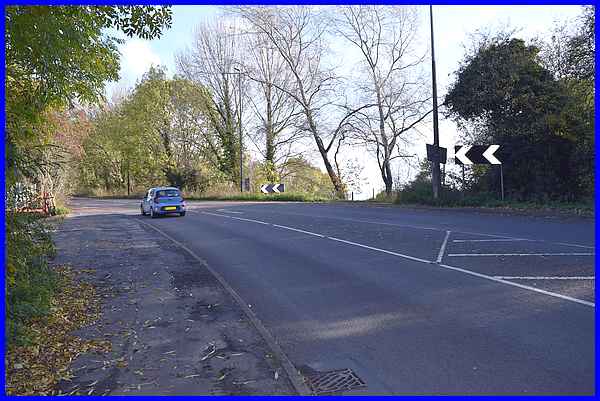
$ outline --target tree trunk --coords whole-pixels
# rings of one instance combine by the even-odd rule
[[[382,174],[382,178],[385,184],[385,187],[386,195],[390,195],[392,194],[393,186],[393,180],[390,163],[389,160],[384,160],[383,165]]]
[[[340,178],[336,173],[333,168],[328,158],[328,153],[320,137],[317,132],[316,126],[312,118],[312,114],[310,110],[306,110],[307,117],[310,129],[313,134],[316,143],[319,151],[322,157],[326,169],[338,198],[345,198],[345,189],[343,184]]]

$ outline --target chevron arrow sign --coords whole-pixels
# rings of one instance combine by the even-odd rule
[[[285,188],[284,189],[284,184],[280,183],[281,184],[263,184],[260,189],[262,193],[280,193],[284,192]]]
[[[502,162],[498,159],[494,153],[500,148],[500,145],[460,145],[455,147],[455,163],[459,165],[484,164],[502,164]]]

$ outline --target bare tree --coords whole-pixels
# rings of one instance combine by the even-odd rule
[[[303,114],[304,122],[302,129],[313,138],[335,190],[342,197],[344,193],[344,184],[329,159],[329,153],[339,140],[349,118],[355,111],[350,111],[329,128],[325,122],[331,117],[333,104],[331,95],[334,88],[335,76],[332,71],[325,68],[323,60],[327,49],[324,36],[326,32],[328,22],[323,16],[322,10],[303,6],[292,7],[238,7],[234,11],[250,24],[252,29],[264,35],[271,47],[278,52],[291,76],[293,85],[285,88],[276,83],[272,85],[294,99]],[[257,76],[252,79],[262,81]]]
[[[417,56],[414,51],[417,31],[418,14],[415,8],[396,6],[391,7],[377,6],[351,6],[342,8],[334,17],[336,29],[360,54],[360,66],[365,78],[357,84],[358,98],[363,106],[350,120],[353,128],[350,135],[362,141],[375,154],[383,181],[388,195],[393,191],[393,177],[391,163],[394,159],[402,157],[402,145],[407,145],[410,140],[408,135],[414,127],[424,120],[431,111],[429,104],[431,100],[426,83],[426,78],[422,75],[420,66],[424,61],[424,56]]]
[[[276,180],[275,174],[277,166],[283,166],[289,158],[294,156],[293,146],[303,133],[297,127],[302,113],[297,103],[288,93],[293,88],[293,77],[280,53],[270,44],[268,39],[262,32],[257,32],[246,36],[245,45],[247,55],[244,59],[245,71],[254,83],[252,92],[256,95],[248,96],[248,102],[254,117],[255,126],[248,136],[254,143],[264,159],[269,174],[267,178],[272,181]]]
[[[218,157],[220,170],[230,177],[232,182],[238,183],[240,179],[239,174],[239,156],[242,151],[236,132],[238,128],[238,93],[240,81],[235,73],[235,67],[241,72],[240,51],[239,40],[236,26],[228,26],[221,22],[200,24],[196,29],[194,42],[192,47],[177,55],[176,60],[179,72],[188,79],[201,84],[210,90],[215,113],[211,113],[212,125],[216,133],[215,138],[206,137],[207,144]]]

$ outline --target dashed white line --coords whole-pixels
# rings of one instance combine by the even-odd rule
[[[444,264],[439,263],[435,265],[442,268],[459,272],[469,275],[492,281],[542,294],[595,308],[595,303],[544,290],[518,283],[476,272]],[[398,253],[345,240],[320,234],[297,229],[293,231],[299,231],[311,235],[318,236],[335,241],[391,255],[423,263],[433,264],[433,262],[427,260]],[[268,225],[275,226],[274,224],[250,219],[236,218],[231,216],[223,215],[207,212],[200,212],[202,213],[215,216],[247,221]],[[280,226],[280,228],[292,229],[292,227],[284,226]],[[465,254],[469,256],[474,254]],[[533,254],[524,254],[528,256]],[[446,255],[450,257],[455,255]]]
[[[595,280],[595,276],[493,276],[496,278],[504,280]]]
[[[441,263],[447,244],[451,231],[446,231],[446,234],[440,249],[438,255],[436,262],[439,263]]]
[[[245,221],[252,222],[265,225],[269,225],[272,223],[263,222],[258,220],[243,218],[238,217],[230,216],[231,219],[233,219]]]
[[[314,236],[325,238],[327,238],[326,236],[319,234],[303,230],[286,226],[274,224],[271,224],[272,226],[280,228],[289,230],[303,233]]]
[[[577,244],[565,243],[559,242],[555,244],[569,246],[574,247],[578,247],[591,249],[595,249],[595,247],[594,246],[590,246]]]
[[[219,217],[232,218],[232,216],[225,215],[208,212],[202,211],[198,213],[200,213],[215,216]]]
[[[216,210],[224,213],[239,214],[243,214],[243,212],[230,210],[224,209],[218,209]]]
[[[537,240],[522,239],[518,238],[511,239],[507,238],[503,238],[501,239],[459,239],[453,240],[454,243],[475,242],[504,242],[525,241],[531,241],[533,242]]]
[[[380,252],[407,259],[419,262],[431,264],[432,262],[427,260],[415,257],[386,250],[365,245],[333,237],[327,237],[328,239],[339,242],[360,247],[363,248]]]
[[[512,256],[565,256],[594,256],[594,253],[460,253],[456,254],[448,254],[447,257],[483,257]]]

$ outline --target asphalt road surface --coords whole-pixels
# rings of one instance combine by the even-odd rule
[[[74,199],[71,205],[75,213],[115,213],[150,224],[184,244],[223,276],[251,308],[278,342],[295,367],[308,375],[349,368],[366,385],[343,392],[347,394],[593,394],[595,371],[594,219],[530,217],[456,211],[424,210],[344,204],[190,202],[187,216],[152,219],[139,215],[139,201]],[[159,234],[147,227],[148,235],[155,239]]]

